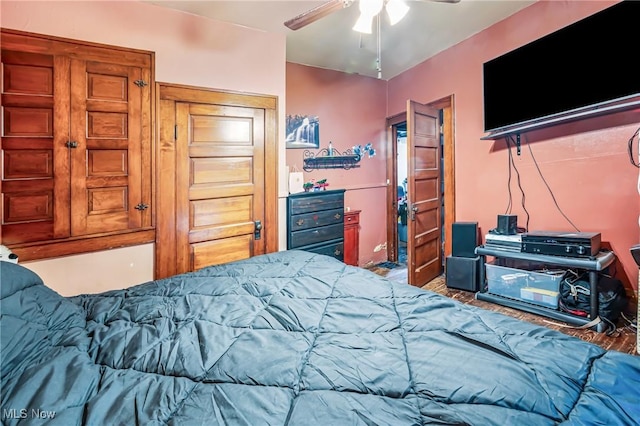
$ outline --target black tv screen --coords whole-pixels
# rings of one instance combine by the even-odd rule
[[[576,111],[601,108],[614,103],[640,96],[640,69],[636,66],[640,44],[640,1],[626,0],[483,64],[484,128],[485,132],[494,132]]]

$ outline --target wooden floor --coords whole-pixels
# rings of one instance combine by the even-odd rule
[[[463,303],[502,313],[516,318],[550,328],[571,335],[598,345],[606,349],[638,355],[637,348],[637,338],[635,328],[621,326],[617,329],[614,335],[610,336],[589,329],[583,330],[572,328],[568,328],[566,324],[560,321],[506,307],[485,301],[476,300],[473,292],[447,288],[443,275],[426,284],[423,288],[451,298]],[[398,267],[390,269],[373,266],[369,269],[394,281],[407,283],[407,269],[403,267]]]

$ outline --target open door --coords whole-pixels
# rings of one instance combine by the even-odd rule
[[[407,189],[408,197],[407,201],[408,213],[407,239],[408,283],[414,286],[422,286],[441,274],[442,257],[441,242],[442,244],[441,219],[442,200],[441,183],[440,122],[438,110],[410,100],[407,103],[407,141],[408,157],[407,162],[408,182]]]

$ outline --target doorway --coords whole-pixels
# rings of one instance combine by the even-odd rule
[[[407,201],[411,199],[406,183],[407,173],[406,167],[408,154],[406,141],[407,133],[407,113],[405,112],[387,119],[387,149],[389,153],[387,166],[388,198],[387,222],[388,260],[406,267],[407,259],[406,255],[407,245],[412,244],[407,239],[405,234],[410,213]],[[441,259],[440,272],[444,272],[444,259],[451,254],[451,232],[452,224],[455,220],[454,141],[454,97],[452,95],[425,105],[438,110],[441,125],[439,130],[440,156],[440,188],[442,201],[441,212]]]

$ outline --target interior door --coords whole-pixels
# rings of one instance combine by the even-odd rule
[[[265,253],[265,240],[262,236],[262,227],[265,222],[265,109],[189,103],[176,103],[177,136],[176,141],[176,195],[177,265],[178,273],[195,270],[208,266],[247,258]]]
[[[438,110],[410,100],[407,103],[407,141],[408,157],[407,161],[408,183],[408,212],[409,216],[407,232],[408,283],[415,286],[422,286],[436,277],[441,273],[442,258],[441,241],[441,213],[442,206],[440,162],[440,123]]]

